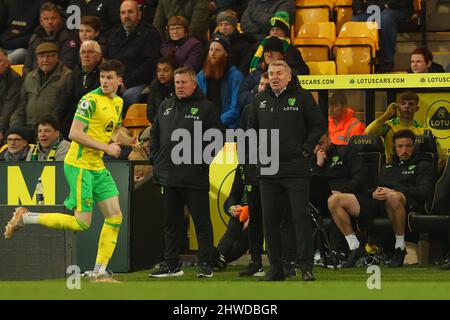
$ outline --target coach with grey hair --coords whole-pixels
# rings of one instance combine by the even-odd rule
[[[67,139],[75,112],[79,101],[81,97],[93,90],[97,89],[100,85],[99,72],[99,67],[103,59],[101,47],[100,47],[99,43],[93,40],[88,40],[81,44],[79,53],[80,55],[80,63],[74,67],[71,78],[66,82],[60,97],[59,102],[54,114],[60,125],[61,134]]]
[[[181,276],[184,272],[181,268],[179,257],[182,253],[183,243],[185,237],[184,214],[184,205],[188,207],[193,219],[198,243],[198,260],[199,269],[197,277],[212,277],[213,234],[209,206],[209,165],[203,158],[204,145],[202,140],[203,134],[207,129],[220,128],[220,122],[217,107],[206,98],[197,84],[195,72],[191,69],[184,67],[174,71],[175,95],[163,102],[159,107],[150,133],[150,161],[153,165],[155,183],[161,186],[163,212],[165,216],[165,240],[164,261],[157,270],[153,271],[149,276],[156,278]],[[178,146],[182,144],[191,143],[186,149],[180,150]],[[197,150],[196,145],[200,145],[201,150]],[[172,141],[180,138],[182,142]],[[194,126],[196,132],[201,134],[194,134]],[[201,129],[197,129],[200,123]]]
[[[295,78],[292,79],[290,68],[286,62],[278,60],[271,63],[268,70],[270,87],[257,95],[250,106],[249,127],[258,130],[263,129],[278,130],[279,136],[279,141],[273,141],[267,146],[269,154],[279,151],[279,162],[278,171],[274,174],[268,175],[263,165],[259,165],[260,188],[262,204],[265,238],[271,269],[263,280],[268,281],[281,281],[286,279],[283,268],[281,233],[280,227],[282,218],[280,206],[290,206],[295,226],[303,281],[310,281],[315,280],[312,273],[313,259],[313,243],[311,219],[308,211],[309,191],[309,179],[311,158],[315,145],[326,130],[326,124],[323,116],[310,92],[301,88]],[[278,144],[278,151],[271,147]],[[261,148],[260,140],[257,148]]]

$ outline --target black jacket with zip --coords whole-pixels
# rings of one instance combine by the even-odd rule
[[[398,156],[394,155],[392,162],[384,165],[379,173],[377,186],[389,188],[404,194],[409,202],[411,202],[416,209],[421,208],[429,197],[434,185],[436,172],[433,168],[431,160],[423,154],[415,151],[410,159],[405,161],[401,161]]]
[[[362,193],[366,194],[368,190],[368,172],[367,168],[364,164],[362,158],[348,146],[337,146],[332,144],[326,153],[327,157],[322,168],[316,164],[316,158],[314,158],[313,172],[317,174],[322,174],[327,178],[328,184],[331,190],[348,193],[358,194]]]
[[[149,157],[154,169],[154,182],[163,186],[179,187],[183,187],[209,190],[209,164],[205,163],[203,159],[203,153],[204,147],[210,143],[202,142],[201,154],[195,155],[195,144],[199,142],[195,139],[203,139],[194,135],[194,122],[201,122],[202,126],[202,136],[207,129],[214,128],[220,129],[220,122],[216,107],[206,98],[198,87],[189,98],[180,99],[174,96],[163,102],[158,109],[150,134],[151,138],[150,155]],[[172,162],[171,156],[173,148],[182,142],[176,141],[171,141],[172,133],[178,129],[184,129],[188,131],[191,137],[190,164],[176,164]],[[195,156],[201,160],[201,164],[195,164]],[[185,139],[179,139],[186,143]],[[181,152],[176,152],[177,156]]]
[[[251,105],[250,110],[248,126],[257,130],[264,129],[279,129],[279,141],[275,142],[279,148],[279,168],[277,173],[273,175],[267,175],[261,176],[261,164],[259,164],[259,173],[260,178],[273,178],[284,177],[305,176],[310,174],[311,166],[311,156],[316,145],[321,136],[326,130],[326,124],[324,118],[311,93],[299,86],[297,81],[294,78],[288,85],[284,91],[277,97],[271,88],[269,87],[255,97]],[[267,150],[270,156],[272,153],[270,141]],[[269,131],[267,136],[271,137]]]

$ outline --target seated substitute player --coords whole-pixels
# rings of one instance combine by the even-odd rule
[[[346,267],[353,267],[358,259],[364,255],[364,251],[352,229],[351,218],[366,219],[382,216],[388,216],[395,234],[395,250],[390,265],[392,267],[402,267],[406,253],[404,239],[406,218],[408,213],[422,208],[433,185],[435,173],[430,160],[414,149],[415,135],[411,130],[401,130],[394,134],[393,138],[395,151],[392,161],[384,166],[379,174],[377,186],[370,197],[344,193],[333,194],[328,201],[328,206],[334,221],[347,240],[350,251]]]
[[[74,211],[74,216],[57,213],[42,213],[30,212],[25,208],[21,207],[17,208],[5,229],[5,238],[10,239],[18,228],[28,224],[38,224],[51,228],[64,230],[81,231],[87,230],[90,226],[93,208],[93,204],[97,203],[105,218],[99,241],[98,250],[94,271],[91,275],[91,281],[108,282],[114,282],[112,275],[106,268],[113,254],[122,220],[122,215],[119,203],[117,187],[110,173],[105,167],[102,158],[104,153],[117,157],[121,149],[118,143],[110,143],[112,136],[121,124],[121,116],[123,100],[115,94],[121,84],[124,71],[124,66],[118,60],[110,60],[102,63],[100,67],[100,87],[82,97],[78,105],[72,125],[69,136],[72,141],[64,162],[64,172],[71,191],[64,203],[67,208]],[[130,145],[134,148],[140,148],[135,138],[119,135],[118,140],[124,145]]]

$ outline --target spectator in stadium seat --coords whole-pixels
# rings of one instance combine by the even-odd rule
[[[99,67],[103,59],[100,45],[96,41],[88,40],[81,44],[80,51],[80,63],[75,66],[71,75],[71,76],[65,84],[61,93],[58,105],[54,113],[55,116],[60,125],[60,130],[63,136],[67,139],[75,112],[79,101],[81,97],[93,90],[97,89],[100,85],[100,78]]]
[[[221,122],[224,128],[230,128],[234,129],[238,126],[240,118],[241,110],[238,100],[239,87],[243,80],[243,74],[234,66],[229,64],[229,56],[230,44],[228,38],[220,34],[213,34],[209,46],[208,54],[202,70],[198,73],[197,78],[198,86],[208,98],[218,108]]]
[[[60,133],[58,124],[55,118],[51,116],[45,116],[39,120],[36,127],[37,143],[30,149],[26,158],[26,161],[63,161],[70,147],[70,142],[66,141]]]
[[[442,65],[437,63],[433,62],[433,55],[428,49],[424,48],[417,48],[411,53],[410,62],[410,68],[408,69],[408,73],[444,73],[445,71]]]
[[[417,135],[432,135],[431,130],[414,120],[414,116],[418,109],[419,98],[415,92],[405,92],[397,96],[397,103],[391,103],[383,114],[369,125],[368,125],[363,134],[381,136],[384,140],[386,156],[386,161],[389,163],[392,159],[394,148],[394,143],[393,136],[397,131],[409,129]],[[444,151],[440,146],[437,141],[438,159],[438,174],[441,173],[445,166],[447,157]],[[396,113],[398,113],[398,117],[396,117]]]
[[[46,2],[40,7],[40,26],[36,29],[31,37],[28,48],[28,51],[24,65],[24,73],[27,73],[36,68],[37,64],[35,52],[36,48],[43,42],[53,42],[58,48],[58,53],[61,63],[70,69],[74,67],[77,62],[77,44],[78,34],[67,29],[57,6],[52,3]]]
[[[191,36],[196,38],[201,41],[206,41],[208,26],[208,0],[186,0],[182,1],[176,0],[159,0],[154,19],[153,24],[158,30],[164,39],[168,40],[167,34],[165,33],[165,29],[170,18],[174,16],[182,16],[187,20],[189,28],[189,32]]]
[[[20,92],[22,81],[21,77],[10,68],[10,63],[7,57],[7,52],[0,47],[0,144],[4,137],[3,135],[9,127],[9,124],[11,116],[14,111],[19,100]]]
[[[159,51],[161,44],[161,40],[160,36],[155,28],[144,23],[140,20],[142,15],[137,2],[132,0],[126,0],[121,3],[120,11],[122,26],[115,29],[111,32],[108,42],[107,51],[104,55],[110,59],[116,59],[122,62],[125,66],[125,73],[124,82],[122,86],[124,105],[123,113],[125,114],[128,106],[138,101],[140,93],[145,87],[154,77],[154,70],[156,70],[156,62],[160,55]]]
[[[331,96],[328,102],[329,106],[328,111],[328,130],[331,142],[335,145],[347,145],[352,135],[363,135],[366,126],[358,119],[354,117],[354,110],[347,106],[347,99],[345,95],[342,91],[335,91]]]
[[[210,30],[214,33],[215,28],[218,26],[217,17],[221,12],[230,10],[236,13],[237,20],[241,17],[248,5],[249,0],[210,0],[208,6],[209,4],[210,18]]]
[[[345,193],[338,193],[331,196],[328,201],[328,206],[334,221],[345,237],[347,241],[350,251],[345,267],[353,267],[358,259],[364,256],[364,250],[353,231],[351,218],[366,219],[372,219],[376,217],[383,217],[387,215],[391,223],[395,236],[395,248],[390,267],[402,267],[406,253],[404,239],[407,214],[413,211],[422,212],[426,200],[433,187],[435,174],[430,158],[422,156],[414,147],[415,135],[411,130],[401,130],[395,133],[393,137],[395,152],[392,162],[384,165],[379,175],[376,189],[371,193],[371,197],[367,197]]]
[[[240,33],[237,29],[238,17],[236,12],[231,10],[227,10],[220,12],[217,16],[217,26],[218,32],[228,37],[230,41],[230,50],[229,57],[231,64],[237,67],[244,75],[248,74],[248,68],[251,57],[253,56],[252,49],[254,42],[253,38],[244,33]]]
[[[258,65],[258,69],[249,73],[245,78],[240,87],[239,94],[238,102],[240,106],[245,106],[251,103],[253,100],[254,95],[252,94],[258,86],[262,74],[267,71],[268,66],[274,61],[281,60],[286,61],[285,48],[284,46],[285,42],[277,37],[273,36],[267,38],[264,43],[263,50],[263,61]],[[295,78],[298,73],[297,64],[292,65],[288,63],[291,68],[291,76]]]
[[[286,11],[291,18],[290,21],[291,21],[295,11],[295,2],[292,0],[250,0],[247,8],[244,12],[241,18],[241,27],[244,32],[249,34],[254,37],[258,41],[260,41],[266,37],[269,32],[270,26],[267,22],[279,11]]]
[[[70,78],[72,71],[66,67],[59,61],[58,52],[58,48],[54,43],[48,42],[44,42],[39,45],[35,51],[37,58],[38,67],[26,75],[21,88],[19,102],[10,120],[11,126],[25,126],[29,128],[35,127],[41,117],[52,114],[57,106],[62,91],[65,84]]]
[[[264,47],[269,38],[276,37],[283,41],[283,46],[285,58],[284,60],[289,64],[295,75],[309,75],[309,69],[306,63],[305,63],[299,50],[290,44],[290,31],[289,14],[284,11],[277,11],[275,15],[270,20],[269,36],[261,40],[250,62],[250,72],[256,70],[263,61],[260,61],[264,51]]]
[[[26,129],[18,128],[11,128],[5,133],[6,141],[6,145],[0,149],[0,161],[25,161],[30,148],[28,143],[29,137],[28,133]]]
[[[382,51],[381,72],[389,72],[394,71],[394,63],[396,46],[398,23],[407,20],[411,17],[413,8],[413,0],[383,0],[377,1],[355,0],[352,5],[353,9],[353,13],[351,21],[359,21],[363,22],[368,21],[373,12],[368,13],[367,8],[371,5],[377,4],[381,10],[381,17],[380,21],[381,27],[381,45]]]
[[[150,122],[153,123],[155,117],[158,109],[161,103],[174,95],[174,82],[173,73],[177,68],[177,64],[173,57],[167,56],[159,59],[157,63],[157,77],[150,83],[149,87],[149,91],[147,103],[147,117]]]
[[[170,55],[174,57],[178,65],[190,68],[197,72],[201,71],[204,55],[202,43],[195,38],[190,36],[187,21],[183,16],[175,16],[168,19],[167,30],[170,39],[161,46],[160,52],[162,56]]]
[[[34,30],[39,24],[39,11],[41,6],[46,0],[2,0],[0,3],[0,17],[2,17],[0,23],[0,47],[3,47],[6,51],[11,64],[24,64],[27,53],[27,50],[31,36]]]
[[[68,5],[75,5],[79,7],[81,11],[81,17],[90,16],[95,16],[99,18],[101,25],[100,29],[103,35],[105,34],[113,28],[115,19],[118,14],[118,7],[113,5],[113,1],[109,0],[70,0]],[[93,38],[89,40],[94,40]]]
[[[162,204],[165,218],[165,238],[164,261],[157,270],[153,271],[149,276],[158,278],[182,276],[184,273],[180,265],[179,255],[181,254],[184,238],[184,206],[187,206],[193,217],[198,243],[198,261],[199,271],[196,277],[212,277],[213,238],[208,195],[210,187],[209,178],[209,164],[204,162],[197,164],[193,160],[193,149],[188,151],[191,156],[187,163],[175,164],[172,156],[175,146],[170,138],[175,130],[179,131],[181,127],[193,135],[194,125],[192,117],[201,122],[201,135],[208,129],[216,129],[220,128],[219,117],[216,106],[206,98],[197,85],[196,76],[193,70],[182,67],[174,71],[175,87],[176,95],[165,101],[161,104],[151,130],[150,139],[150,162],[154,167],[154,177],[155,183],[162,186]],[[174,126],[175,122],[179,126]]]

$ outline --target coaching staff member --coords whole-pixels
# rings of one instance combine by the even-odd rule
[[[163,208],[165,216],[165,247],[164,260],[159,269],[150,274],[150,277],[158,278],[179,276],[183,275],[179,259],[185,238],[184,213],[183,207],[186,205],[192,215],[198,241],[198,249],[199,271],[196,277],[212,277],[213,234],[209,206],[209,163],[194,164],[194,141],[191,141],[190,159],[189,163],[174,164],[172,157],[172,150],[179,142],[171,141],[172,133],[178,129],[186,129],[190,134],[190,138],[194,137],[194,123],[201,123],[203,132],[211,128],[220,128],[220,124],[217,109],[203,94],[197,85],[195,71],[184,67],[174,71],[175,95],[160,105],[151,130],[150,162],[153,163],[155,183],[161,185]]]
[[[285,280],[283,267],[280,222],[281,224],[280,205],[290,206],[297,235],[297,245],[300,255],[300,261],[303,281],[315,280],[312,273],[313,255],[313,247],[312,226],[308,210],[309,188],[309,177],[311,156],[316,145],[321,136],[326,130],[324,118],[310,92],[300,88],[296,79],[291,79],[291,70],[285,61],[275,61],[270,64],[268,70],[270,87],[257,96],[252,103],[249,124],[249,128],[260,129],[279,129],[279,168],[277,173],[273,175],[262,175],[261,165],[259,174],[265,236],[271,269],[264,280],[269,281]],[[284,199],[288,199],[289,203],[285,203]]]

